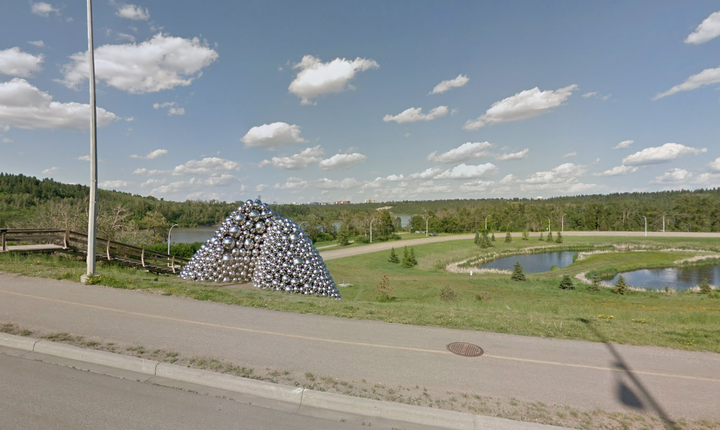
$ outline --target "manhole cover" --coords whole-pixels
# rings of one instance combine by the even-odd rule
[[[447,349],[451,352],[458,355],[469,357],[475,357],[480,356],[485,352],[482,348],[476,345],[470,343],[462,342],[454,342],[447,345]]]

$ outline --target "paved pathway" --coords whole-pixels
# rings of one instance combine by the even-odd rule
[[[366,321],[278,312],[59,281],[32,278],[0,273],[0,321],[13,322],[25,327],[59,332],[63,331],[119,342],[177,351],[186,355],[214,357],[238,362],[254,367],[305,372],[347,380],[366,380],[391,386],[402,385],[472,393],[564,405],[585,409],[597,408],[622,411],[644,409],[673,417],[720,419],[716,396],[720,389],[720,355],[657,348],[547,339]],[[465,358],[448,353],[445,345],[455,341],[465,341],[483,346],[486,354],[478,358]]]

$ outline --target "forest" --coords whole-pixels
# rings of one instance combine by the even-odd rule
[[[645,219],[649,231],[720,232],[720,188],[710,189],[572,196],[543,199],[506,199],[490,198],[418,201],[401,201],[339,205],[302,205],[284,204],[270,205],[278,214],[300,223],[313,240],[325,240],[367,235],[373,218],[374,237],[381,240],[391,237],[393,233],[402,230],[399,215],[411,216],[409,230],[424,231],[427,219],[430,231],[442,233],[471,233],[486,229],[496,232],[507,232],[559,230],[584,231],[638,231],[645,229]],[[162,242],[170,226],[191,227],[220,224],[241,202],[231,202],[189,200],[178,202],[116,191],[98,190],[98,236],[140,244]],[[26,227],[64,228],[84,232],[87,228],[88,187],[21,175],[0,173],[0,227]]]

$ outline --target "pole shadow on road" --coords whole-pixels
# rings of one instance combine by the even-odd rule
[[[621,370],[630,382],[631,387],[623,381],[618,379],[617,396],[620,401],[627,406],[640,410],[646,411],[650,409],[654,410],[665,423],[666,428],[673,430],[679,430],[676,424],[670,417],[645,386],[632,371],[627,363],[619,352],[611,342],[594,326],[590,320],[583,318],[579,318],[606,346],[616,361],[615,365],[617,369]],[[641,393],[642,397],[646,400],[647,406],[638,395],[637,392]]]

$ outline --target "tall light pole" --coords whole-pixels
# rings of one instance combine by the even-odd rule
[[[429,221],[429,219],[433,217],[434,216],[428,216],[426,219],[426,237],[428,237]]]
[[[565,214],[562,214],[561,221],[561,232],[564,232],[564,218]]]
[[[551,232],[551,227],[550,222],[551,224],[550,217],[546,217],[548,220],[548,232]]]
[[[171,232],[174,227],[178,227],[178,224],[175,224],[171,226],[168,233],[168,237],[167,241],[168,245],[167,250],[167,254],[170,255],[171,234]]]
[[[375,219],[371,219],[370,226],[370,243],[372,243],[372,226]]]
[[[487,215],[485,218],[485,231],[489,230],[488,229],[487,225],[487,221],[490,215]]]
[[[96,226],[97,214],[96,210],[97,202],[97,184],[98,180],[97,169],[97,133],[96,128],[97,124],[96,111],[95,81],[94,58],[93,28],[92,13],[92,0],[87,0],[88,53],[89,73],[89,87],[91,116],[90,131],[90,136],[91,140],[90,151],[91,172],[89,198],[88,234],[87,237],[87,269],[85,279],[94,275],[96,267]]]
[[[647,237],[647,220],[646,216],[643,216],[644,220],[645,226],[644,236]]]
[[[662,232],[665,233],[665,218],[666,214],[664,213],[663,212],[662,221]]]

